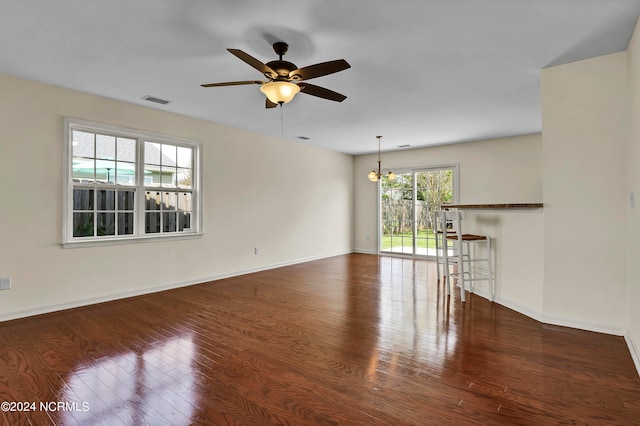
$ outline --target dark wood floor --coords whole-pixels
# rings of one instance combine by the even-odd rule
[[[198,424],[260,425],[267,424],[315,425],[548,424],[640,424],[640,381],[623,338],[542,324],[475,295],[462,304],[457,293],[448,301],[437,287],[433,262],[351,254],[170,291],[30,318],[0,323],[0,401],[10,402],[10,411],[0,411],[0,420],[7,425],[32,424],[175,425]]]

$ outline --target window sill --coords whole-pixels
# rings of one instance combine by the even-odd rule
[[[184,233],[172,235],[149,235],[121,238],[103,238],[84,241],[70,241],[62,242],[61,244],[63,248],[80,248],[104,246],[156,242],[160,242],[202,238],[206,234],[202,233],[197,233]]]

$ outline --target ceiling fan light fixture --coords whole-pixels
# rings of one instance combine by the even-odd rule
[[[273,81],[262,84],[260,89],[267,97],[270,101],[277,104],[289,103],[299,91],[300,93],[300,87],[296,84],[285,81]]]

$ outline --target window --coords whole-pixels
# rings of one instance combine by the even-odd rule
[[[178,140],[164,136],[92,123],[66,119],[66,154],[64,204],[63,243],[109,242],[156,237],[178,237],[198,235],[201,231],[199,210],[201,205],[199,186],[200,143],[187,140]]]
[[[381,179],[379,189],[380,225],[379,251],[384,252],[400,253],[407,255],[435,256],[434,214],[441,204],[453,204],[457,193],[458,169],[456,164],[443,166],[403,171],[396,171],[396,179],[392,182],[385,177]]]
[[[170,144],[145,141],[144,145],[145,227],[145,233],[152,233],[183,232],[191,229],[192,205],[192,196],[193,148],[178,146]]]

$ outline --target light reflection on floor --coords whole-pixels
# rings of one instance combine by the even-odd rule
[[[189,401],[194,401],[194,376],[191,367],[195,349],[191,335],[171,338],[152,347],[141,354],[131,352],[104,359],[91,364],[81,366],[68,378],[64,396],[65,402],[77,402],[79,408],[85,403],[89,410],[78,409],[65,412],[64,424],[87,424],[98,421],[105,425],[128,424],[155,424],[188,425],[194,410],[193,406]]]
[[[369,364],[376,364],[380,369],[383,364],[392,369],[398,361],[397,356],[409,359],[416,363],[422,362],[433,367],[432,372],[445,367],[433,365],[433,360],[445,361],[455,353],[457,338],[456,326],[448,321],[453,305],[446,302],[442,295],[428,294],[427,280],[436,280],[434,268],[429,268],[430,262],[416,262],[412,259],[381,257],[379,265],[380,276],[379,311],[379,332],[377,349],[371,354],[395,354],[387,359],[380,359]]]

